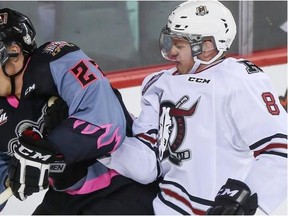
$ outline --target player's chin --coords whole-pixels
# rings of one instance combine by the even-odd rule
[[[188,70],[184,67],[183,66],[181,63],[177,62],[176,67],[179,74],[186,74],[190,71],[186,71]]]
[[[11,93],[11,88],[1,88],[0,86],[0,97],[6,97],[10,95]]]

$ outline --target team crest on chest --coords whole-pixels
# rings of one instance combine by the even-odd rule
[[[8,119],[7,115],[6,111],[5,113],[3,109],[0,109],[0,126],[6,123]]]
[[[21,133],[28,128],[33,128],[40,132],[41,134],[44,133],[44,116],[46,112],[47,106],[48,105],[44,105],[41,110],[41,114],[38,118],[33,121],[29,119],[24,119],[17,124],[15,128],[15,137],[10,140],[7,147],[7,154],[9,155],[13,155],[15,147],[18,145],[19,145],[18,139]]]
[[[186,132],[186,127],[185,118],[191,116],[195,113],[200,97],[188,110],[180,107],[189,100],[189,96],[183,96],[175,105],[171,102],[165,101],[161,103],[160,107],[159,130],[157,144],[158,142],[160,160],[163,160],[167,158],[175,165],[181,165],[182,161],[186,160],[191,158],[191,154],[189,149],[183,150],[179,149],[184,139]]]

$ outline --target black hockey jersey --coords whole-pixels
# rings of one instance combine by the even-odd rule
[[[7,165],[13,150],[13,145],[17,144],[17,138],[22,131],[29,127],[34,127],[43,133],[44,131],[44,116],[46,109],[48,99],[52,96],[60,96],[67,104],[69,108],[69,118],[51,132],[48,137],[48,141],[56,151],[64,155],[67,164],[65,173],[55,175],[51,182],[52,186],[57,190],[64,191],[70,194],[84,194],[105,188],[110,185],[112,178],[120,175],[115,171],[107,168],[96,160],[98,158],[108,154],[116,150],[122,142],[125,136],[126,120],[121,105],[111,87],[109,82],[96,63],[83,52],[80,48],[73,44],[63,41],[52,41],[44,44],[28,59],[23,78],[23,85],[21,95],[19,102],[13,95],[6,98],[1,98],[0,103],[0,125],[1,141],[0,145],[1,151],[0,160],[1,182],[0,190],[3,191],[3,183],[7,175]],[[128,179],[123,184],[130,182]]]

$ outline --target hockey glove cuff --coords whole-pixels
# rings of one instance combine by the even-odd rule
[[[21,200],[25,200],[28,196],[47,188],[49,183],[48,184],[49,163],[54,162],[54,152],[50,147],[48,142],[42,139],[42,137],[40,133],[34,129],[29,128],[23,132],[19,138],[19,144],[15,147],[13,156],[9,164],[8,171],[8,176],[10,183],[9,183],[14,195]]]
[[[207,215],[254,215],[257,209],[258,205],[258,201],[256,193],[251,196],[251,192],[248,186],[244,183],[238,180],[228,179],[225,185],[221,187],[215,199],[214,203],[212,207],[207,210]]]

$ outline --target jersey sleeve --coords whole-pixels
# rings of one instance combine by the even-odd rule
[[[108,80],[104,75],[96,63],[92,60],[81,50],[75,50],[70,51],[55,60],[50,62],[50,69],[57,89],[59,94],[67,104],[69,108],[69,119],[59,126],[54,129],[49,136],[49,141],[53,144],[57,151],[61,152],[65,157],[67,163],[71,163],[86,159],[94,159],[110,153],[117,149],[123,140],[125,135],[125,128],[126,126],[125,117],[120,104]]]
[[[158,103],[158,96],[153,92],[155,87],[145,89],[152,84],[151,77],[147,77],[143,82],[142,87],[142,96],[141,101],[142,111],[139,117],[135,118],[133,124],[132,129],[134,137],[126,137],[120,147],[109,156],[98,160],[107,167],[114,170],[123,175],[143,184],[147,184],[156,180],[161,174],[161,169],[160,162],[158,158],[158,151],[156,145],[157,140],[156,139],[158,131]]]
[[[157,88],[156,84],[159,79],[162,76],[163,72],[159,72],[161,73],[156,73],[149,76],[145,78],[142,84],[141,88],[142,92],[141,103],[141,112],[139,116],[135,120],[133,124],[133,134],[139,138],[143,141],[152,145],[156,145],[156,138],[158,133],[159,111],[160,106],[159,102],[159,98],[161,95],[161,90]]]
[[[235,92],[232,92],[229,102],[229,111],[232,117],[231,124],[236,126],[238,133],[235,134],[235,149],[245,149],[249,148],[255,159],[250,171],[245,181],[252,191],[257,193],[259,205],[262,210],[267,213],[272,213],[287,197],[287,113],[281,105],[275,90],[272,84],[266,75],[261,72],[260,73],[247,75],[251,77],[234,83],[237,87]]]
[[[108,157],[98,160],[107,167],[115,170],[122,175],[132,179],[143,184],[147,184],[152,182],[156,180],[161,174],[160,163],[157,156],[153,150],[147,145],[140,140],[136,137],[126,137],[123,142],[121,146]]]
[[[135,118],[132,127],[134,137],[126,137],[126,138],[120,148],[116,151],[112,153],[110,158],[101,159],[101,163],[110,168],[117,170],[121,174],[141,183],[146,184],[156,180],[160,176],[162,172],[158,155],[157,141],[159,110],[159,102],[158,98],[160,94],[153,84],[160,76],[157,72],[156,75],[153,74],[145,78],[141,87],[142,89],[141,106],[142,110],[139,116]],[[142,166],[144,162],[146,166]]]

